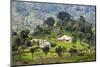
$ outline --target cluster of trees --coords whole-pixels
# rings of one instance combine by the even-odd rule
[[[31,42],[32,37],[31,39],[29,35],[30,31],[27,29],[20,31],[19,33],[12,31],[12,48],[13,54],[12,52],[13,59],[14,61],[14,56],[17,55],[19,55],[20,57],[20,61],[21,59],[22,52],[23,53],[24,53],[30,52],[32,55],[32,61],[33,59],[33,55],[35,51],[39,48],[39,46],[35,47],[32,47],[33,45]],[[43,52],[47,55],[48,51],[49,53],[50,48],[47,46],[43,48],[41,48]],[[24,50],[24,49],[28,49],[27,48],[30,50],[26,52]],[[28,48],[29,46],[30,48]]]
[[[30,52],[32,55],[32,59],[33,61],[33,56],[34,52],[40,47],[34,47],[33,49],[32,45],[33,46],[31,42],[30,43],[31,38],[29,36],[30,31],[27,29],[25,30],[23,30],[18,33],[13,31],[12,32],[12,44],[13,58],[15,55],[19,55],[20,57],[20,61],[21,59],[22,52],[23,53],[27,53],[23,50],[26,49],[28,48],[26,47],[32,47],[29,49],[31,50],[27,52]],[[55,52],[59,55],[57,56],[61,56],[62,57],[64,53],[65,51],[66,53],[66,49],[63,45],[63,47],[61,46],[59,46],[55,48]],[[50,50],[50,47],[46,46],[47,47],[42,48],[42,51],[47,55]],[[68,52],[72,53],[75,53],[75,50],[72,49]],[[51,47],[55,47],[57,45],[53,43],[55,45]]]
[[[25,30],[23,30],[18,33],[19,32],[12,31],[12,49],[13,53],[12,51],[13,60],[14,60],[14,56],[17,55],[19,55],[20,56],[20,60],[21,60],[21,56],[23,52],[24,52],[24,48],[25,49],[28,47],[32,46],[31,42],[28,35],[29,35],[30,31],[27,29]]]
[[[32,46],[28,35],[29,35],[30,31],[27,29],[25,30],[23,30],[18,33],[13,31],[12,32],[12,44],[14,47],[19,46],[17,47],[22,46],[26,46],[27,47]]]
[[[71,34],[73,38],[73,42],[77,42],[75,41],[80,40],[82,42],[88,43],[89,45],[93,45],[91,44],[95,45],[95,31],[93,31],[93,27],[92,23],[87,22],[83,16],[80,16],[79,20],[74,20],[73,17],[74,16],[72,16],[68,13],[64,11],[62,11],[58,13],[57,16],[58,19],[55,20],[53,17],[49,17],[45,20],[43,25],[39,26],[41,25],[38,25],[36,26],[35,31],[33,34],[33,36],[39,35],[41,36],[42,34],[51,35],[51,38],[55,38],[60,35],[64,35],[63,34],[68,32],[69,33]],[[27,30],[21,30],[20,32],[16,32],[12,31],[12,51],[15,52],[13,55],[16,54],[17,51],[20,56],[21,58],[21,55],[27,47],[31,47],[33,46],[30,40],[33,39],[28,35],[30,34],[30,30],[26,29]],[[57,56],[63,56],[64,52],[66,52],[67,49],[65,47],[59,46],[56,49],[55,47],[55,52],[59,55]],[[47,55],[50,50],[50,49],[47,45],[47,47],[42,48],[42,51]],[[71,48],[69,51],[70,54],[73,55],[78,53],[79,52],[75,49]],[[33,59],[33,55],[36,49],[37,51],[38,47],[34,47],[36,48],[31,48],[29,52],[31,52],[32,56],[32,60]],[[59,29],[59,32],[55,30],[55,29]],[[56,24],[56,25],[53,24],[57,23]],[[54,47],[56,46],[52,46]]]
[[[58,56],[63,56],[64,52],[66,52],[66,48],[64,46],[62,47],[63,46],[58,46],[56,49],[56,54],[57,52]]]
[[[78,20],[74,20],[73,17],[74,16],[72,16],[68,13],[64,11],[62,11],[58,13],[57,16],[58,19],[54,19],[53,17],[48,17],[44,22],[43,26],[39,26],[39,25],[36,26],[36,30],[35,33],[38,34],[38,33],[41,34],[41,33],[45,34],[49,34],[50,35],[52,31],[53,30],[58,27],[59,28],[60,28],[59,34],[60,33],[61,34],[69,32],[71,35],[72,33],[73,41],[76,41],[78,39],[81,41],[91,44],[95,44],[95,34],[94,36],[95,31],[93,31],[93,28],[96,26],[93,26],[93,23],[90,23],[85,20],[84,16],[80,16]],[[44,26],[47,25],[47,27],[46,28],[42,27]],[[56,22],[56,28],[54,25]]]

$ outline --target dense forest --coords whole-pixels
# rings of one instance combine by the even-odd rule
[[[47,17],[47,19],[43,21],[44,23],[35,27],[34,32],[30,33],[30,30],[28,29],[27,28],[19,31],[15,31],[12,29],[12,48],[12,55],[13,59],[12,60],[14,65],[38,64],[44,64],[57,63],[74,62],[94,61],[96,60],[95,52],[96,48],[96,43],[95,37],[96,39],[96,34],[95,25],[93,23],[87,22],[87,20],[83,17],[85,16],[79,16],[79,19],[75,20],[73,16],[69,13],[65,11],[60,11],[56,16],[57,20],[53,17],[51,16]],[[69,37],[73,40],[71,42],[65,41],[59,41],[58,39],[64,35]]]

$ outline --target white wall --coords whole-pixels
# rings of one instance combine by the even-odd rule
[[[9,66],[10,64],[10,0],[0,0],[0,67],[11,67]],[[58,67],[56,66],[61,67],[99,67],[100,61],[100,42],[99,44],[100,36],[100,30],[99,32],[100,26],[100,3],[99,5],[100,1],[100,0],[47,0],[49,1],[45,0],[31,0],[32,1],[50,2],[61,3],[78,4],[83,4],[92,5],[96,5],[97,9],[97,23],[96,21],[97,28],[96,26],[97,30],[97,60],[96,62],[92,62],[78,63],[74,63],[60,64],[46,65],[39,65],[37,66],[39,67]],[[31,66],[26,66],[29,67],[33,67]],[[34,67],[38,67],[36,66],[34,66]],[[28,0],[26,0],[28,1],[30,1]]]

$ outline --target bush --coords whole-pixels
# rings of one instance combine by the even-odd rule
[[[66,50],[67,49],[63,46],[64,47],[58,46],[56,49],[56,53],[60,56],[64,55],[63,54]]]
[[[69,52],[71,53],[71,57],[73,55],[76,55],[78,52],[78,50],[73,48],[70,48]]]
[[[50,50],[49,46],[45,46],[47,47],[42,48],[43,52],[47,55],[47,54]]]

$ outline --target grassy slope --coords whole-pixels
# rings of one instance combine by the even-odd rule
[[[49,38],[45,37],[48,35],[42,34],[44,35],[32,36],[35,38],[39,38],[46,39],[51,42],[56,44],[56,46],[51,48],[48,54],[49,55],[45,55],[42,50],[40,50],[34,53],[33,57],[33,61],[32,58],[32,57],[31,53],[23,53],[21,58],[23,59],[20,59],[20,56],[16,55],[15,57],[14,64],[20,64],[18,63],[23,64],[43,64],[52,63],[67,62],[78,62],[87,61],[91,61],[95,60],[95,53],[89,54],[84,55],[86,56],[71,56],[70,53],[66,52],[66,53],[63,58],[59,57],[57,54],[56,52],[55,54],[55,48],[59,46],[63,46],[68,50],[71,48],[76,48],[78,50],[87,49],[87,48],[89,45],[88,44],[83,42],[81,44],[80,40],[78,40],[75,42],[70,42],[72,43],[66,42],[60,42],[56,40],[58,39],[54,38]],[[66,35],[71,36],[73,36],[69,33],[66,33]],[[25,49],[26,51],[30,49]]]
[[[72,41],[72,43],[66,42],[60,42],[54,39],[49,39],[49,41],[50,41],[57,44],[56,47],[51,48],[50,51],[47,56],[44,54],[42,50],[40,50],[36,52],[35,52],[33,56],[34,56],[32,61],[32,57],[31,53],[23,53],[21,58],[23,59],[18,59],[21,57],[17,55],[16,57],[15,55],[15,59],[14,64],[19,64],[18,62],[22,62],[20,61],[24,62],[20,64],[24,64],[26,63],[27,64],[41,64],[46,63],[44,64],[48,63],[52,63],[67,62],[77,62],[81,61],[79,62],[84,61],[90,61],[95,60],[95,54],[94,54],[88,55],[88,54],[85,56],[70,56],[70,53],[68,53],[63,57],[65,58],[62,58],[58,57],[58,56],[55,52],[55,48],[59,46],[65,46],[68,51],[71,47],[72,49],[74,45],[75,47],[76,45],[76,49],[79,50],[86,48],[87,48],[87,45],[89,44],[84,43],[84,45],[81,45],[79,40],[73,43]],[[26,51],[28,50],[27,48]],[[92,55],[92,57],[90,56]]]

